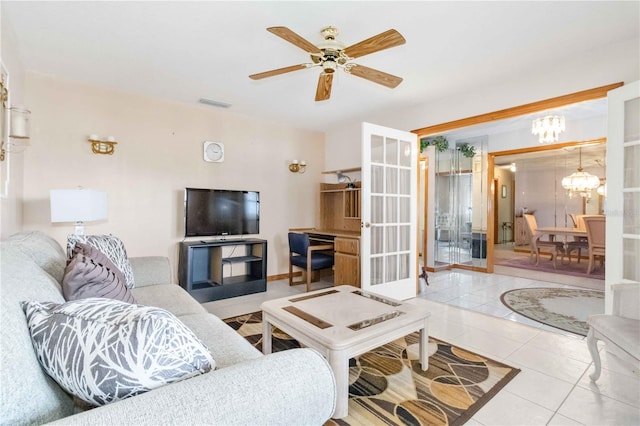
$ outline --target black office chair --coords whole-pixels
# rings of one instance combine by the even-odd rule
[[[310,291],[311,277],[312,271],[334,267],[334,257],[326,253],[320,252],[333,249],[333,245],[327,244],[311,245],[308,234],[291,232],[288,235],[290,256],[289,254],[289,285],[305,284],[305,280],[293,282],[293,266],[301,268],[306,272],[306,280],[307,292]]]

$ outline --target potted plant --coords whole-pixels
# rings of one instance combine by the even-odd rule
[[[476,152],[476,147],[467,143],[464,143],[458,147],[463,156],[470,158],[474,156]]]
[[[424,137],[420,139],[420,151],[422,152],[427,146],[431,145],[435,146],[435,147],[438,152],[442,152],[446,150],[449,145],[447,139],[443,136],[437,136],[433,138]]]

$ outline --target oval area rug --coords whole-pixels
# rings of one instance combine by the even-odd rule
[[[604,313],[604,292],[591,290],[555,288],[524,288],[507,291],[501,295],[501,301],[510,309],[532,320],[560,329],[584,336],[586,336],[589,328],[586,322],[589,315]]]

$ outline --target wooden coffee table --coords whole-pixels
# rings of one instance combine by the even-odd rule
[[[412,299],[402,302],[363,292],[358,288],[351,286],[339,286],[331,288],[315,291],[298,296],[276,299],[262,303],[261,308],[263,312],[263,354],[270,354],[272,349],[272,326],[277,327],[299,341],[303,345],[319,351],[328,361],[336,378],[337,392],[336,408],[332,418],[342,418],[348,415],[349,359],[405,336],[415,331],[420,331],[419,360],[423,370],[428,370],[428,319],[430,315],[422,299]]]

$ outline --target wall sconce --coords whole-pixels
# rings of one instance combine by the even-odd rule
[[[9,128],[8,137],[9,139],[6,143],[3,139],[0,149],[0,161],[4,161],[6,152],[11,152],[16,153],[21,152],[29,146],[30,132],[30,116],[31,112],[23,106],[14,106],[8,109],[9,113]],[[8,94],[3,89],[2,102],[6,102]]]
[[[23,106],[17,105],[19,106],[14,106],[9,109],[10,113],[10,118],[9,137],[16,139],[23,139],[28,140],[30,137],[29,129],[30,131],[30,116],[31,112]]]
[[[114,153],[116,141],[114,136],[108,136],[105,140],[101,140],[98,135],[93,134],[88,137],[88,142],[92,143],[92,152],[95,154],[106,154],[111,155]]]
[[[293,160],[293,161],[289,166],[289,168],[290,172],[295,173],[305,173],[306,169],[306,162],[303,160],[299,162],[297,161],[299,160]]]

